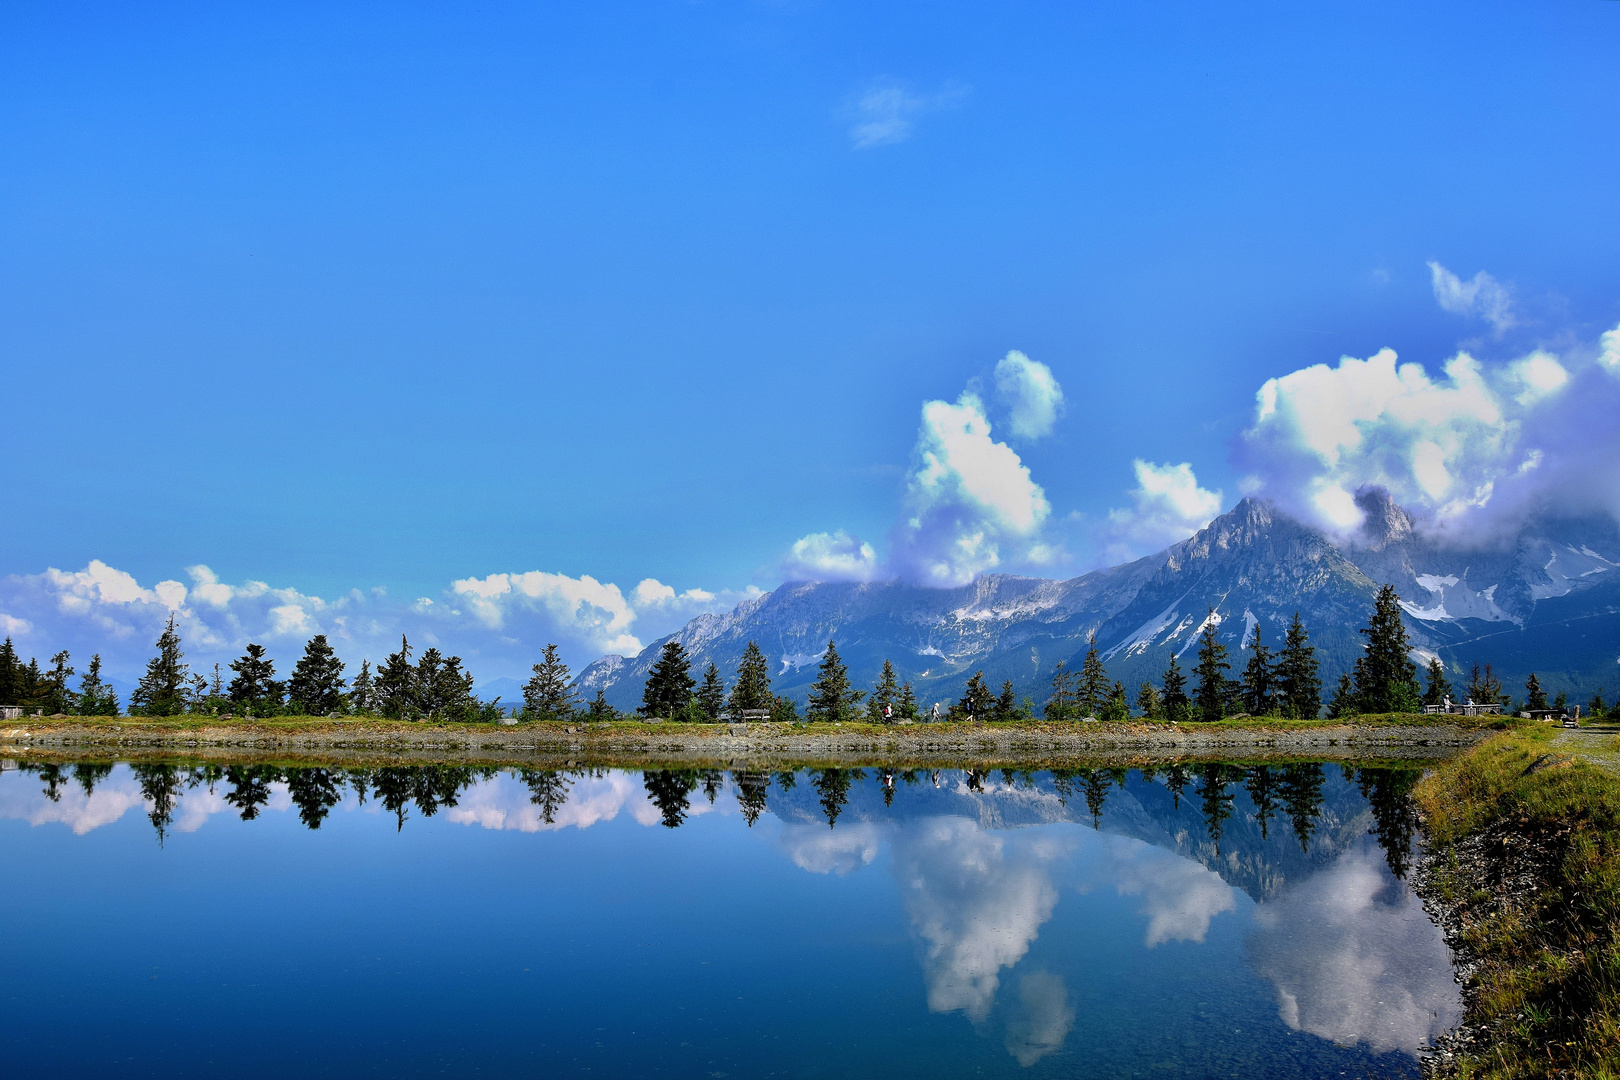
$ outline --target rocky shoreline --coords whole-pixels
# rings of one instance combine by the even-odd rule
[[[1446,759],[1488,735],[1484,728],[1450,724],[1316,724],[1297,727],[1201,727],[1144,724],[1003,726],[947,724],[885,728],[757,724],[746,727],[625,724],[556,724],[427,726],[422,724],[337,721],[213,724],[39,719],[0,727],[0,754],[17,757],[89,754],[145,758],[161,756],[240,761],[297,758],[339,763],[381,759],[522,765],[569,764],[684,767],[795,762],[843,766],[883,763],[914,767],[982,763],[998,766],[1049,767],[1071,761],[1131,762],[1196,758]]]

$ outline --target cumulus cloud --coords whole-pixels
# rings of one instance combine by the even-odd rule
[[[829,829],[812,823],[792,823],[784,826],[776,841],[798,867],[813,873],[843,876],[872,862],[880,849],[880,836],[877,826],[868,822],[858,822],[836,829]]]
[[[355,590],[331,600],[259,581],[225,583],[205,564],[187,568],[192,585],[168,579],[146,587],[130,574],[93,559],[83,570],[46,569],[43,573],[0,577],[0,610],[4,628],[24,652],[43,657],[67,648],[81,667],[90,653],[102,653],[108,675],[129,680],[142,669],[165,622],[173,615],[193,671],[234,659],[250,641],[266,645],[280,672],[289,671],[309,636],[324,632],[352,669],[363,656],[375,660],[396,649],[403,634],[419,649],[432,645],[461,656],[480,678],[525,674],[546,643],[556,643],[576,668],[608,652],[633,653],[641,649],[641,632],[657,637],[676,629],[699,613],[727,610],[761,592],[756,588],[740,591],[676,590],[649,577],[626,593],[613,583],[546,572],[500,573],[452,581],[440,596],[396,603],[381,589]]]
[[[1035,439],[1050,434],[1064,406],[1064,393],[1048,365],[1032,360],[1020,351],[1012,350],[996,365],[994,376],[997,396],[1010,413],[1009,427],[1013,435],[1026,439]]]
[[[1290,888],[1274,901],[1256,906],[1254,931],[1246,944],[1255,970],[1275,986],[1279,1016],[1289,1027],[1344,1045],[1363,1044],[1380,1053],[1400,1049],[1411,1051],[1453,1026],[1460,1017],[1460,997],[1442,933],[1428,918],[1419,901],[1393,879],[1377,846],[1365,838],[1330,867]]]
[[[862,541],[841,530],[831,533],[812,533],[795,542],[780,567],[786,581],[869,581],[881,576],[882,570],[875,550],[871,544]]]
[[[1611,372],[1620,373],[1620,326],[1603,333],[1600,339],[1599,363]]]
[[[1203,943],[1213,917],[1236,910],[1235,890],[1217,874],[1198,863],[1167,850],[1134,839],[1110,838],[1109,859],[1099,864],[1099,873],[1093,875],[1098,881],[1112,883],[1120,896],[1140,896],[1144,900],[1138,912],[1148,918],[1143,943],[1150,948],[1172,941]]]
[[[1428,264],[1435,298],[1442,310],[1458,315],[1477,315],[1485,319],[1498,334],[1515,325],[1510,294],[1508,290],[1487,273],[1481,270],[1470,280],[1465,282],[1438,262],[1431,260]]]
[[[1136,458],[1133,464],[1138,485],[1129,493],[1134,506],[1110,510],[1105,533],[1105,550],[1110,561],[1118,562],[1141,556],[1185,539],[1202,528],[1221,511],[1223,492],[1202,489],[1189,463],[1159,465]]]
[[[527,787],[517,778],[507,773],[476,783],[459,797],[456,806],[444,812],[446,819],[457,824],[474,825],[488,830],[532,832],[588,828],[599,822],[614,820],[623,811],[644,828],[660,824],[661,814],[648,798],[644,785],[635,781],[630,773],[614,770],[601,776],[572,777],[564,803],[554,811],[552,821],[546,821],[541,807],[535,804]],[[694,816],[712,809],[705,803],[692,806],[690,815]]]
[[[876,80],[857,95],[854,105],[855,122],[849,132],[854,149],[867,149],[906,141],[913,134],[916,120],[924,114],[955,106],[966,94],[965,88],[950,84],[935,94],[917,94],[903,84],[892,80]]]
[[[944,586],[964,585],[982,572],[995,568],[1008,556],[1034,548],[1051,508],[1043,489],[1035,481],[1015,450],[995,439],[981,398],[967,391],[954,403],[937,400],[924,403],[916,451],[917,461],[908,480],[905,518],[895,532],[893,561],[904,576],[923,583]]]

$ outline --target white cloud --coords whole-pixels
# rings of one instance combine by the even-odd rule
[[[1520,388],[1515,397],[1519,404],[1529,406],[1563,389],[1569,381],[1569,374],[1556,357],[1541,350],[1537,350],[1510,364],[1508,370],[1511,379],[1518,383]]]
[[[1439,306],[1447,312],[1463,315],[1476,314],[1485,319],[1499,334],[1515,324],[1509,291],[1485,271],[1479,271],[1470,281],[1464,282],[1437,261],[1429,261],[1434,295]]]
[[[7,637],[28,634],[32,629],[32,624],[26,620],[14,617],[8,614],[0,613],[0,633]]]
[[[882,572],[873,546],[839,530],[833,533],[812,533],[795,542],[780,566],[785,581],[871,581]]]
[[[810,823],[792,823],[784,825],[776,841],[798,867],[813,873],[843,876],[873,862],[879,850],[880,838],[877,826],[869,822],[854,822],[836,830]]]
[[[1001,564],[1007,552],[1018,553],[1033,546],[1050,512],[1050,503],[1014,450],[995,439],[981,399],[967,391],[954,403],[936,400],[924,403],[916,451],[917,461],[908,482],[906,516],[895,534],[894,561],[903,574],[922,583],[944,586],[960,585]]]
[[[1203,489],[1199,485],[1190,463],[1160,465],[1138,459],[1133,464],[1138,485],[1130,492],[1134,505],[1129,508],[1111,510],[1108,516],[1105,552],[1110,561],[1118,562],[1141,556],[1185,539],[1205,526],[1221,510],[1222,492]]]
[[[1601,334],[1600,343],[1599,362],[1610,371],[1620,375],[1620,326]]]
[[[1203,943],[1213,916],[1236,911],[1235,891],[1218,874],[1191,860],[1135,839],[1110,838],[1109,859],[1100,865],[1097,880],[1113,884],[1120,896],[1143,896],[1143,903],[1138,912],[1148,917],[1143,943],[1150,948],[1172,941]]]
[[[965,88],[949,85],[938,93],[927,95],[914,93],[900,83],[890,80],[879,80],[870,84],[857,96],[854,106],[856,121],[849,132],[854,148],[865,149],[901,142],[911,137],[916,119],[926,113],[952,107],[965,96]]]
[[[1050,434],[1064,406],[1063,391],[1049,367],[1031,359],[1021,352],[1013,349],[997,365],[994,372],[997,396],[1010,412],[1010,429],[1013,435],[1027,439],[1035,439]]]

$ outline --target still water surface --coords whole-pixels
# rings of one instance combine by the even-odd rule
[[[10,1076],[343,1077],[450,1075],[744,1077],[940,1076],[1187,1077],[1417,1076],[1417,1050],[1458,1019],[1459,1001],[1445,944],[1402,879],[1412,857],[1411,773],[1324,765],[1048,772],[813,770],[794,773],[587,770],[571,773],[425,768],[358,770],[94,764],[43,766],[7,762],[0,778],[0,859],[6,883],[0,993]]]

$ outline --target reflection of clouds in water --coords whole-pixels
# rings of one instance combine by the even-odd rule
[[[1008,1023],[1005,1046],[1023,1067],[1027,1067],[1061,1047],[1075,1019],[1075,1012],[1069,1005],[1067,992],[1061,977],[1045,971],[1035,971],[1023,976],[1019,985],[1019,1007]]]
[[[52,823],[66,824],[76,835],[83,835],[96,828],[116,821],[132,808],[142,807],[144,803],[137,784],[126,776],[115,780],[109,778],[98,784],[92,795],[86,797],[81,788],[75,784],[64,785],[56,802],[49,800],[31,777],[9,772],[0,785],[0,817],[25,820],[34,826]]]
[[[835,829],[808,823],[785,824],[777,841],[798,867],[814,873],[844,875],[872,862],[878,852],[880,836],[878,826],[868,822],[861,822]]]
[[[604,776],[573,777],[566,802],[556,810],[552,823],[544,822],[541,808],[532,802],[530,790],[518,778],[504,773],[490,780],[476,783],[459,797],[457,806],[444,812],[448,820],[461,824],[475,824],[487,829],[531,832],[589,827],[600,821],[611,821],[626,809],[637,823],[646,826],[657,825],[662,818],[657,808],[651,804],[638,775],[617,771]],[[710,810],[706,800],[695,797],[690,814],[695,815]]]
[[[1097,884],[1112,884],[1122,896],[1142,896],[1143,902],[1138,911],[1149,919],[1143,943],[1150,948],[1169,941],[1203,942],[1213,916],[1236,910],[1235,890],[1215,872],[1174,852],[1133,839],[1108,837],[1108,857],[1096,862]]]
[[[935,818],[910,823],[896,831],[894,843],[896,869],[912,924],[925,946],[923,961],[930,1009],[937,1012],[961,1010],[977,1023],[988,1015],[998,987],[1000,969],[1016,964],[1025,954],[1041,926],[1051,915],[1059,894],[1050,879],[1050,862],[1071,850],[1069,836],[997,835],[964,818]]]
[[[1454,1024],[1460,1015],[1460,998],[1441,931],[1431,923],[1418,900],[1389,874],[1380,848],[1365,839],[1328,868],[1286,890],[1277,900],[1257,906],[1248,949],[1256,971],[1276,986],[1280,1016],[1288,1026],[1345,1045],[1364,1042],[1376,1052],[1417,1048]]]

